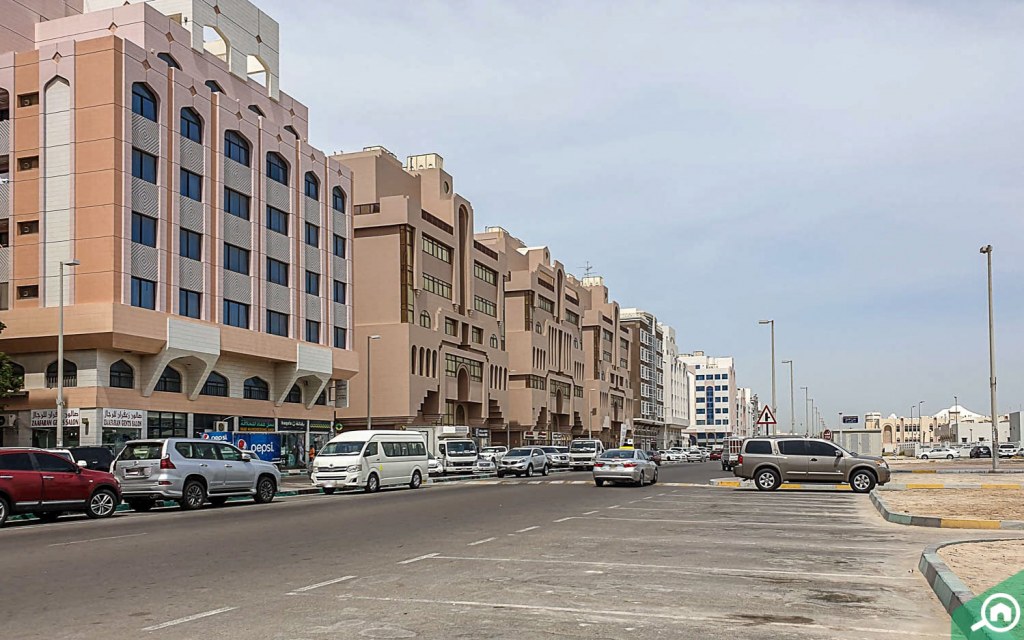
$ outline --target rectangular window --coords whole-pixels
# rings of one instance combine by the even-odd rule
[[[289,316],[285,314],[267,310],[267,324],[266,331],[271,334],[288,337]]]
[[[17,287],[17,295],[19,299],[31,299],[38,298],[38,285],[29,285],[25,286],[21,286]]]
[[[551,300],[543,296],[538,296],[537,299],[538,307],[550,313],[554,314],[554,302]],[[606,332],[610,337],[610,332],[605,331]],[[612,338],[608,337],[605,339],[609,340]]]
[[[497,313],[496,303],[479,296],[475,296],[474,303],[474,308],[479,311],[493,317],[496,317]]]
[[[267,207],[266,224],[267,228],[283,235],[288,235],[288,214],[281,210],[268,205]]]
[[[320,322],[310,320],[306,320],[306,324],[305,341],[313,343],[320,343]]]
[[[423,251],[447,263],[451,264],[452,260],[452,252],[451,248],[427,235],[422,234],[422,243]]]
[[[307,222],[305,224],[305,243],[314,247],[319,247],[319,234],[320,230],[318,226]]]
[[[185,169],[181,169],[180,174],[180,191],[181,195],[197,201],[202,201],[202,177]]]
[[[494,270],[478,262],[474,262],[474,275],[479,279],[492,285],[497,285],[497,272]]]
[[[566,320],[575,326],[579,326],[580,318],[578,314],[572,310],[566,309]]]
[[[201,293],[183,289],[179,289],[179,315],[197,319],[201,317]]]
[[[345,238],[337,234],[333,234],[333,255],[340,258],[346,258],[346,243]]]
[[[250,197],[229,188],[225,188],[224,195],[224,211],[229,214],[234,215],[245,220],[250,220]]]
[[[470,379],[476,381],[482,381],[483,371],[483,363],[460,356],[456,356],[452,354],[446,354],[445,368],[447,376],[456,377],[461,366],[465,366],[469,374]]]
[[[343,349],[347,348],[347,330],[342,327],[334,327],[334,347],[336,348]]]
[[[451,299],[452,295],[452,285],[449,283],[425,273],[423,275],[423,289],[427,291],[448,299]]]
[[[334,279],[333,284],[333,302],[341,304],[346,304],[347,296],[347,290],[346,283]]]
[[[306,270],[305,275],[305,290],[307,294],[318,296],[320,295],[320,274]]]
[[[224,245],[224,267],[229,270],[245,275],[249,275],[249,250],[226,243]]]
[[[181,257],[192,259],[198,261],[202,259],[202,235],[196,232],[181,228],[179,240],[180,245],[179,249]]]
[[[483,332],[482,328],[476,327],[472,327],[472,341],[477,344],[482,344],[483,340]]]
[[[131,283],[131,305],[137,307],[149,309],[155,309],[155,282],[141,278],[133,277]]]
[[[458,323],[453,319],[449,318],[445,318],[445,333],[450,336],[457,337],[458,335]]]
[[[271,258],[267,258],[267,280],[276,284],[284,286],[288,286],[288,277],[289,265],[281,261]]]
[[[249,328],[249,305],[227,299],[224,299],[224,324],[247,329]]]
[[[157,223],[156,219],[137,212],[132,212],[132,241],[141,244],[152,247],[156,247]]]
[[[137,178],[156,184],[157,180],[157,157],[133,147],[132,152],[132,175]]]

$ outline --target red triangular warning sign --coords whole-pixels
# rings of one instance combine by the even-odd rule
[[[769,405],[765,405],[762,410],[756,424],[761,425],[777,425],[776,419]]]

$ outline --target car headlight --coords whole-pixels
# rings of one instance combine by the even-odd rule
[[[346,471],[349,472],[357,472],[361,470],[361,466],[359,465],[351,465],[347,467]]]

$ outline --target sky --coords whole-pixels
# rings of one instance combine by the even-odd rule
[[[330,152],[381,144],[399,156],[441,153],[456,189],[473,203],[478,229],[498,224],[531,245],[544,245],[577,276],[589,261],[623,307],[642,307],[677,329],[680,350],[735,356],[738,383],[753,388],[764,404],[771,396],[770,332],[758,320],[775,319],[777,361],[794,360],[796,421],[803,423],[803,385],[831,425],[843,414],[906,414],[922,400],[926,416],[959,402],[977,413],[989,414],[985,244],[993,244],[999,411],[1019,410],[1024,404],[1024,254],[1024,108],[1024,3],[980,0],[863,1],[789,0],[684,2],[494,1],[255,0],[281,24],[281,88],[310,107],[312,145]],[[777,393],[780,423],[789,423],[789,368],[779,363]]]

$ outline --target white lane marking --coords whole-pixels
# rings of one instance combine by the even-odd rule
[[[693,520],[658,519],[650,518],[617,518],[604,516],[600,517],[591,517],[571,516],[554,522],[562,522],[572,519],[582,519],[608,521],[651,522],[659,522],[684,524],[726,526],[741,526],[801,528],[847,529],[851,526],[855,526],[855,523],[822,524],[802,523],[762,522],[743,522],[712,520],[713,521]]]
[[[516,533],[523,533],[534,530],[539,528],[539,526],[531,526],[516,531]]]
[[[222,608],[191,615],[141,629],[148,632],[155,631],[185,623],[223,613],[237,609],[237,607],[226,607]]]
[[[293,591],[288,593],[288,595],[294,595],[300,593],[306,592],[326,586],[354,579],[356,576],[350,575],[318,583],[295,589]]]
[[[809,516],[820,516],[843,517],[857,514],[857,511],[841,512],[807,510],[809,511],[773,510],[770,513],[764,514],[764,517],[772,518],[776,518],[780,516],[790,516],[794,517]],[[620,511],[628,510],[651,511],[680,512],[686,512],[693,513],[693,508],[634,507],[620,507]],[[761,515],[745,510],[744,515],[750,516]],[[704,515],[724,515],[722,512],[716,511],[711,513],[707,513]]]
[[[615,509],[620,507],[620,505],[615,505],[607,507],[609,509]]]
[[[346,595],[338,595],[339,599],[415,604],[445,605],[463,607],[484,607],[496,609],[512,609],[558,613],[570,613],[580,615],[602,615],[635,619],[639,613],[635,611],[612,610],[606,609],[590,609],[477,601],[439,600],[420,598],[405,598]],[[692,616],[676,614],[645,612],[641,614],[645,617],[682,622],[726,622],[729,618],[725,615],[715,616]],[[935,634],[893,629],[875,628],[841,627],[842,631],[853,631],[859,633],[873,633],[905,636],[934,637]],[[767,621],[762,624],[780,627],[794,627],[802,629],[837,630],[841,629],[813,623],[809,624]]]
[[[543,481],[531,481],[527,483],[533,485],[537,485],[542,484]]]
[[[919,579],[914,576],[895,576],[843,573],[832,573],[778,570],[736,569],[705,567],[694,567],[592,561],[541,559],[506,558],[471,557],[457,556],[439,556],[434,559],[441,560],[489,562],[498,563],[503,562],[545,564],[568,564],[606,567],[669,570],[689,574],[714,574],[738,577],[768,575],[790,575],[840,579],[853,578],[873,580],[914,581]]]
[[[565,522],[572,519],[572,517],[564,517],[566,518],[557,519],[552,522],[556,523],[560,523]]]
[[[435,557],[439,555],[439,553],[432,553],[405,560],[396,563],[400,565],[405,565],[414,563],[423,560]]]
[[[467,546],[475,546],[486,543],[492,541],[493,541],[497,538],[494,537],[491,537],[473,542],[467,544]]]
[[[556,480],[552,480],[554,481],[550,481],[549,484],[555,484],[555,485],[559,484],[563,484],[567,482],[568,481]]]
[[[586,512],[581,515],[592,515],[600,512],[598,510],[594,510],[592,511]]]
[[[65,546],[70,545],[101,541],[111,540],[135,537],[147,535],[147,533],[137,533],[135,534],[129,534],[116,536],[102,537],[90,539],[65,542],[61,543],[55,543],[47,545],[49,547]]]
[[[652,498],[652,496],[648,496],[648,497],[643,498],[643,500],[651,500]]]

